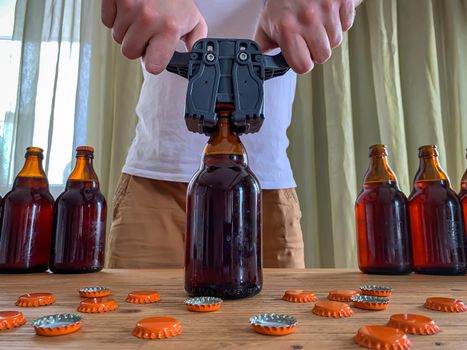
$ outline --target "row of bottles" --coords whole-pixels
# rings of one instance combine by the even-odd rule
[[[372,145],[369,152],[369,166],[364,178],[363,188],[355,203],[359,264],[360,270],[365,273],[386,274],[406,274],[411,272],[431,274],[456,275],[466,273],[467,233],[464,224],[467,219],[467,170],[462,180],[462,190],[458,196],[452,189],[447,175],[439,164],[437,147],[433,145],[419,147],[419,168],[415,176],[413,189],[408,199],[399,188],[397,179],[387,160],[388,153],[385,145]]]
[[[27,147],[25,164],[15,179],[12,190],[1,200],[0,211],[0,273],[44,272],[48,269],[56,273],[79,273],[99,271],[104,267],[106,216],[106,201],[99,189],[99,182],[93,167],[94,148],[86,146],[76,148],[76,164],[67,181],[65,190],[55,201],[49,191],[49,184],[42,166],[43,150],[37,147]]]

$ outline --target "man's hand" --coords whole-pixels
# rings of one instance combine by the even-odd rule
[[[191,50],[192,45],[199,39],[206,37],[207,33],[207,24],[192,0],[102,0],[102,8],[101,15],[104,25],[112,29],[114,40],[120,44],[123,55],[131,59],[142,57],[147,71],[154,74],[159,74],[165,69],[174,53],[178,40],[184,41],[187,49]]]
[[[313,69],[315,63],[321,64],[327,61],[331,55],[331,50],[341,44],[343,35],[352,26],[355,14],[355,6],[359,4],[362,0],[266,0],[265,5],[258,26],[255,38],[264,52],[280,46],[284,57],[293,70],[300,74],[308,72]]]

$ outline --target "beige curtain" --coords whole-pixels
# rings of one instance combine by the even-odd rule
[[[385,143],[389,147],[391,163],[403,190],[408,196],[418,164],[418,146],[425,144],[438,144],[440,151],[440,158],[455,190],[459,190],[461,176],[466,167],[464,150],[467,145],[467,0],[367,0],[358,10],[355,24],[339,49],[334,50],[331,60],[308,75],[299,78],[293,123],[289,131],[291,142],[289,153],[293,166],[303,213],[302,223],[305,237],[307,267],[345,267],[356,266],[356,253],[354,211],[354,202],[360,190],[363,176],[367,166],[367,151],[370,144]]]

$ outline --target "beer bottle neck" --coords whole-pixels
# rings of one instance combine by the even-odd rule
[[[230,126],[230,121],[231,111],[227,110],[222,110],[217,112],[219,117],[218,127],[217,131],[211,136],[207,144],[204,149],[203,156],[224,155],[236,155],[244,157],[246,160],[246,153],[244,148],[238,136],[231,131]]]
[[[397,179],[395,175],[388,162],[387,153],[387,149],[386,145],[382,144],[376,144],[369,147],[369,165],[364,177],[364,184],[370,184],[385,183],[390,184],[398,188],[398,184]]]
[[[88,187],[94,187],[99,188],[98,178],[94,170],[93,165],[93,153],[86,151],[78,151],[77,153],[75,166],[68,178],[67,184],[67,188],[78,182],[80,183],[85,182],[91,185]]]
[[[414,182],[441,181],[446,182],[448,186],[450,182],[447,175],[442,168],[439,162],[437,154],[431,154],[429,155],[420,155],[419,157],[420,159],[419,168],[416,174]]]
[[[43,169],[42,164],[42,159],[43,159],[42,155],[36,154],[27,154],[26,156],[26,160],[23,166],[23,167],[18,174],[17,177],[27,177],[42,178],[46,178],[46,175]]]
[[[26,159],[23,167],[17,175],[13,185],[13,189],[18,187],[39,188],[48,188],[48,184],[47,177],[44,171],[42,166],[43,154],[43,150],[37,147],[28,147],[25,156]]]
[[[364,179],[364,184],[375,183],[389,183],[398,186],[398,182],[396,177],[394,173],[389,165],[388,160],[386,155],[375,155],[370,158],[369,165],[366,173]]]

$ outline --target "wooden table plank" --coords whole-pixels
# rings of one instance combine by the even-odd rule
[[[354,270],[326,269],[288,270],[284,269],[266,269],[262,294],[252,298],[225,302],[218,312],[204,314],[188,312],[183,303],[186,297],[183,287],[183,270],[106,270],[97,274],[75,275],[35,274],[25,275],[0,275],[0,310],[22,310],[29,323],[20,328],[0,332],[0,349],[97,349],[101,350],[138,349],[294,349],[359,349],[351,339],[360,326],[367,324],[385,324],[392,313],[419,313],[433,318],[443,330],[440,334],[428,336],[409,336],[415,349],[467,349],[467,312],[454,314],[433,311],[423,308],[423,303],[427,296],[447,296],[467,300],[467,276],[430,276],[413,274],[408,276],[373,276],[361,274]],[[394,287],[394,293],[388,310],[375,312],[355,309],[353,318],[339,319],[322,318],[311,313],[312,304],[294,304],[280,300],[285,289],[310,289],[316,291],[319,298],[323,300],[331,289],[354,289],[363,284],[380,284]],[[75,334],[52,338],[36,336],[29,322],[39,317],[50,314],[64,312],[75,312],[80,299],[77,292],[81,286],[104,285],[112,288],[112,295],[120,304],[119,311],[100,314],[84,314],[83,328]],[[163,340],[140,340],[130,334],[135,324],[139,319],[153,316],[171,316],[179,319],[185,331],[177,337]],[[253,332],[248,322],[250,316],[264,312],[288,313],[296,317],[299,323],[296,333],[282,337],[275,337],[260,335]],[[55,305],[36,308],[18,308],[14,304],[20,293],[52,291],[58,299]],[[127,304],[124,300],[129,290],[154,289],[160,292],[162,300],[158,303],[145,305]]]

